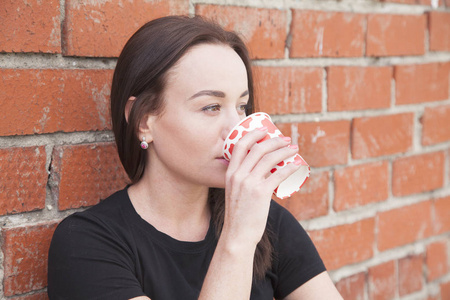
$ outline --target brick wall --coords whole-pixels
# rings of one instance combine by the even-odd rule
[[[172,14],[199,14],[217,19],[223,26],[240,31],[246,38],[255,62],[259,109],[270,113],[286,135],[291,135],[312,167],[312,175],[302,190],[290,199],[279,201],[299,219],[314,240],[335,282],[345,299],[417,299],[450,300],[450,0],[341,0],[331,1],[297,0],[275,1],[253,0],[108,0],[32,0],[22,1],[4,0],[0,5],[0,200],[1,247],[0,258],[0,299],[46,299],[46,259],[50,238],[57,223],[66,216],[96,203],[125,184],[126,178],[115,153],[108,106],[112,73],[120,50],[131,33],[151,18]]]

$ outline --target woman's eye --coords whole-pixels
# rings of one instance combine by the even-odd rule
[[[239,106],[239,111],[244,112],[244,113],[248,110],[249,110],[251,106],[248,102],[247,104],[243,104]]]
[[[215,112],[220,111],[220,105],[216,105],[218,104],[214,105],[210,105],[202,108],[202,112],[203,111]]]
[[[239,106],[239,108],[241,111],[245,111],[247,109],[248,105],[247,104],[243,104]]]

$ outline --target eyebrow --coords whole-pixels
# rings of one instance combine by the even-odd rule
[[[226,96],[226,94],[225,93],[221,91],[211,90],[203,90],[196,93],[187,100],[191,100],[201,96],[210,96],[220,98],[225,98]],[[240,96],[240,98],[247,96],[249,94],[248,90],[245,90]]]

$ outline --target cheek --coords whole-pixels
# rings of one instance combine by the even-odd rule
[[[154,138],[154,145],[156,146],[160,153],[167,152],[177,155],[195,154],[205,142],[205,135],[201,132],[201,128],[198,126],[177,121],[173,121],[171,122],[166,122],[162,123],[156,128]]]

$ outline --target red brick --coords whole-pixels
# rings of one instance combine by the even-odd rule
[[[31,211],[44,208],[46,196],[47,173],[46,166],[46,152],[44,147],[10,148],[0,149],[0,215]]]
[[[298,124],[298,131],[299,135],[298,142],[300,153],[305,160],[313,167],[319,167],[331,165],[343,164],[347,163],[350,138],[350,122],[345,120],[341,121],[334,121],[314,122],[302,123]]]
[[[345,300],[364,300],[365,282],[365,274],[366,273],[362,272],[342,279],[336,283],[336,287],[341,295]]]
[[[109,100],[112,75],[112,70],[72,70],[50,69],[39,70],[19,69],[0,69],[0,101],[2,105],[2,110],[9,113],[0,115],[0,135],[19,135],[49,133],[60,131],[68,132],[77,131],[106,130],[111,128],[110,121]]]
[[[59,146],[55,147],[52,157],[51,174],[51,188],[55,199],[58,199],[58,208],[61,210],[89,206],[97,203],[119,189],[123,188],[126,183],[126,175],[120,163],[115,146],[111,143],[98,143],[96,144],[90,144],[70,146]]]
[[[3,0],[0,12],[0,45],[0,52],[33,52],[56,53],[61,53],[60,5],[59,7],[60,0],[49,0],[45,1],[37,0],[18,1],[10,0]]]
[[[369,299],[374,300],[387,300],[394,299],[396,294],[397,281],[396,262],[394,261],[390,261],[385,263],[371,267],[368,272]]]
[[[378,249],[382,251],[404,245],[414,242],[421,239],[426,238],[432,235],[431,201],[428,201],[423,202],[383,212],[378,213],[377,218],[378,234],[377,239],[378,245]]]
[[[9,296],[26,293],[32,291],[44,288],[47,284],[47,256],[50,243],[53,232],[56,227],[56,223],[52,222],[35,225],[31,225],[23,227],[7,228],[2,228],[2,237],[4,242],[2,248],[4,255],[4,295]]]
[[[426,19],[426,15],[401,15],[379,14],[373,14],[368,16],[367,25],[367,43],[366,56],[388,56],[411,55],[421,55],[425,54],[425,39]]]
[[[328,111],[340,111],[353,110],[390,108],[391,81],[393,70],[391,67],[360,67],[338,66],[328,67],[327,83],[328,93]]]
[[[449,270],[448,266],[449,264],[449,260],[447,254],[447,245],[446,241],[438,241],[428,245],[426,249],[426,263],[428,272],[427,273],[427,280],[432,281],[446,274]]]
[[[123,1],[119,0],[99,1],[77,0],[67,0],[65,4],[65,18],[63,26],[63,34],[64,38],[63,51],[64,55],[71,56],[117,57],[122,49],[126,42],[137,29],[150,20],[172,14],[188,14],[188,0],[168,0],[164,1],[156,0],[143,0]]]
[[[333,206],[336,211],[339,211],[386,200],[388,196],[389,183],[388,166],[387,162],[378,162],[339,169],[334,172],[335,189],[334,194],[334,202]]]
[[[296,113],[319,112],[322,110],[322,76],[323,72],[322,68],[288,67],[255,67],[256,97],[258,103],[259,110],[271,114],[287,114]]]
[[[441,284],[440,283],[441,297],[442,300],[446,299],[450,299],[450,280],[449,282],[445,282]]]
[[[285,44],[287,36],[286,25],[287,27],[287,12],[283,10],[259,8],[234,6],[204,5],[196,5],[196,15],[201,15],[214,20],[227,29],[235,31],[243,35],[249,49],[252,58],[259,59],[284,58]]]
[[[422,145],[430,145],[448,141],[450,141],[450,105],[445,105],[443,106],[433,107],[429,107],[425,108],[425,111],[421,121],[423,126],[422,141]]]
[[[394,76],[396,83],[396,104],[411,104],[444,100],[449,98],[449,81],[450,63],[427,63],[429,64],[395,66],[394,71]]]
[[[342,225],[326,229],[311,231],[310,235],[320,254],[328,270],[333,270],[349,264],[363,261],[372,257],[373,255],[373,246],[375,241],[374,232],[374,219],[370,218],[350,224]]]
[[[411,256],[398,260],[399,278],[399,295],[402,296],[418,291],[422,289],[422,285],[423,277],[422,275],[423,271],[423,258],[420,254],[415,256]]]
[[[364,55],[364,40],[366,21],[366,15],[342,12],[307,11],[299,10],[293,10],[291,28],[292,40],[290,50],[290,57],[360,57]]]
[[[317,173],[313,170],[309,178],[299,192],[289,198],[281,200],[282,199],[277,199],[278,202],[286,208],[299,220],[303,220],[326,215],[328,212],[328,200],[329,196],[328,187],[329,177],[327,172]]]
[[[352,143],[351,147],[353,159],[358,159],[388,155],[405,152],[409,150],[412,146],[414,122],[414,115],[411,113],[404,113],[402,114],[377,116],[373,117],[363,117],[354,119],[352,129]]]
[[[402,196],[429,191],[442,187],[444,183],[444,169],[445,160],[443,152],[437,152],[396,159],[393,163],[392,174],[392,192],[394,196]]]
[[[435,234],[441,234],[450,231],[450,196],[446,197],[434,200],[434,228]]]
[[[430,51],[450,51],[450,12],[431,11],[429,14],[429,32],[430,46],[429,44]]]

